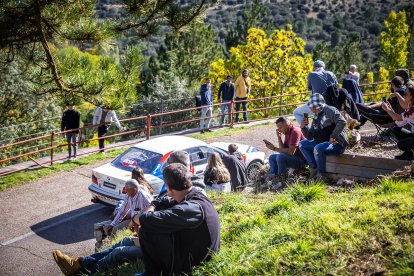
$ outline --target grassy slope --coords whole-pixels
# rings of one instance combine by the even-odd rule
[[[368,274],[386,272],[398,275],[414,275],[414,182],[397,182],[387,179],[377,187],[359,187],[352,190],[328,193],[326,186],[316,183],[305,186],[297,184],[278,194],[209,194],[219,212],[222,227],[221,234],[222,242],[221,251],[206,265],[198,268],[194,271],[195,275],[339,275]],[[118,271],[119,275],[129,275],[140,270],[141,264],[125,265]]]

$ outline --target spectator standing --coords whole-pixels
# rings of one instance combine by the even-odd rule
[[[200,90],[201,104],[202,108],[201,110],[200,129],[200,133],[204,133],[206,131],[212,131],[209,129],[211,120],[212,112],[213,99],[212,98],[212,86],[211,81],[208,77],[203,85],[202,83]]]
[[[296,127],[284,117],[281,117],[276,120],[276,128],[277,126],[276,134],[278,142],[278,147],[267,140],[264,140],[267,148],[278,153],[269,155],[269,163],[270,167],[269,180],[277,176],[277,180],[281,182],[287,175],[289,168],[296,169],[304,169],[306,164],[305,160],[299,148],[299,144],[304,138],[300,128]],[[277,183],[280,187],[282,183]],[[282,140],[282,135],[284,136],[284,140]]]
[[[98,138],[102,138],[103,139],[99,139],[99,148],[102,150],[99,152],[103,153],[104,151],[104,137],[105,137],[112,122],[114,122],[117,127],[119,131],[122,131],[123,129],[118,119],[115,111],[110,109],[104,105],[97,107],[94,113],[93,119],[93,123],[94,129],[98,124]]]
[[[242,71],[242,75],[238,77],[234,85],[235,86],[236,96],[235,100],[238,101],[245,101],[243,102],[236,102],[236,112],[240,112],[240,105],[242,106],[243,110],[243,115],[244,121],[248,121],[247,108],[247,102],[244,100],[247,100],[251,91],[251,80],[249,76],[249,72],[246,68]],[[236,122],[240,121],[239,120],[239,113],[236,113]]]
[[[359,85],[355,80],[353,76],[348,72],[343,73],[343,78],[342,89],[346,89],[346,90],[349,94],[355,103],[364,104],[364,101],[361,89],[360,89]]]
[[[163,171],[163,175],[167,188],[168,196],[160,197],[153,201],[147,211],[142,213],[138,220],[134,219],[135,223],[139,224],[140,230],[139,239],[143,254],[143,259],[145,267],[145,275],[172,275],[191,274],[193,267],[210,260],[212,255],[220,250],[220,223],[218,214],[210,200],[198,189],[193,189],[190,177],[190,172],[184,164],[174,163],[168,165]]]
[[[75,110],[75,106],[72,102],[67,105],[67,110],[63,112],[61,123],[61,131],[76,129],[72,131],[65,133],[67,144],[68,142],[68,160],[72,160],[72,148],[73,150],[73,158],[75,159],[77,155],[77,148],[78,142],[79,132],[81,117],[79,111]]]
[[[234,99],[235,89],[234,85],[232,82],[232,77],[230,74],[223,83],[221,83],[219,88],[218,95],[218,101],[222,103],[221,108],[221,125],[223,125],[225,121],[225,112],[227,106],[228,122],[229,124],[230,122],[230,115],[232,111],[230,102]]]
[[[336,76],[331,72],[325,70],[325,64],[322,60],[318,60],[313,63],[314,71],[309,73],[307,79],[307,90],[312,91],[312,95],[316,93],[322,94],[323,96],[329,86],[333,85],[338,83]],[[294,110],[294,116],[299,125],[300,125],[303,119],[305,113],[311,114],[311,110],[307,104],[306,104],[299,107]]]
[[[231,192],[230,176],[229,172],[223,163],[221,158],[218,153],[213,153],[215,154],[210,155],[208,159],[208,163],[205,170],[204,175],[204,181],[207,190],[214,190],[220,192]]]
[[[150,186],[148,182],[144,179],[145,182],[143,182],[142,178],[143,172],[141,168],[133,168],[136,170],[135,174],[138,174],[141,181],[139,182],[135,179],[133,179],[126,181],[124,190],[126,194],[125,199],[119,208],[114,218],[110,224],[104,226],[104,231],[107,236],[116,234],[116,232],[125,228],[130,224],[132,218],[136,213],[141,212],[147,209],[153,199],[152,192],[151,194],[146,185]],[[142,185],[141,182],[145,183],[147,184]]]
[[[310,177],[312,178],[316,176],[321,177],[326,171],[326,155],[342,154],[349,144],[345,128],[346,126],[346,121],[338,110],[334,107],[326,105],[323,96],[318,93],[314,93],[311,97],[307,104],[315,115],[311,127],[308,127],[308,120],[306,117],[301,124],[301,130],[307,140],[301,141],[299,147],[306,160],[310,167]]]
[[[396,113],[393,109],[389,102],[382,103],[382,108],[392,117],[395,123],[398,126],[393,128],[393,132],[398,141],[396,146],[404,152],[401,155],[395,156],[395,159],[406,160],[413,160],[414,158],[413,149],[414,151],[414,86],[408,85],[402,97],[399,93],[392,94],[397,98],[401,105],[409,107],[401,114]],[[409,129],[403,128],[405,125],[409,125]]]
[[[229,155],[223,157],[223,162],[230,173],[231,183],[232,190],[235,191],[243,188],[248,182],[247,177],[247,168],[244,160],[242,154],[238,150],[237,144],[230,144],[228,147],[228,151]]]
[[[357,66],[355,64],[351,64],[353,65],[350,65],[349,72],[350,77],[355,80],[358,86],[359,86],[360,74],[358,71]]]

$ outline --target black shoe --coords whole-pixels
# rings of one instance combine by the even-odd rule
[[[205,132],[214,132],[210,129],[205,129]]]
[[[412,151],[406,151],[404,152],[400,155],[395,156],[395,159],[400,160],[412,160],[414,159],[414,155]]]
[[[201,129],[200,134],[203,134],[204,132],[204,130],[202,130]]]

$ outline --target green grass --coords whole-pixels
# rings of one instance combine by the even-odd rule
[[[333,193],[329,193],[326,186],[321,183],[294,184],[280,193],[250,194],[239,193],[225,194],[209,194],[219,213],[221,224],[221,251],[208,263],[195,269],[193,275],[345,275],[386,273],[394,275],[414,275],[414,181],[397,181],[386,178],[378,186],[368,187],[359,186],[352,190],[343,190]],[[120,273],[117,275],[129,275]]]
[[[202,134],[200,133],[193,134],[187,135],[190,137],[201,140],[209,140],[209,139],[221,137],[226,136],[232,136],[241,132],[244,132],[250,129],[260,126],[272,124],[271,122],[267,122],[263,123],[249,126],[244,126],[244,125],[232,128],[224,128],[212,131],[213,132],[206,132]]]
[[[125,149],[117,149],[110,151],[111,150],[106,151],[106,155],[98,154],[94,154],[68,162],[56,164],[50,167],[23,171],[8,175],[0,178],[0,191],[3,191],[11,187],[25,183],[38,180],[42,178],[59,172],[66,171],[71,171],[81,166],[89,164],[108,158],[113,158],[125,151]]]

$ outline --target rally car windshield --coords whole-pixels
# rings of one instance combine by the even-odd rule
[[[160,159],[161,159],[162,155],[158,153],[156,153],[142,149],[133,147],[129,149],[115,159],[111,164],[116,167],[120,169],[128,171],[132,171],[137,166],[141,168],[144,172],[146,174],[150,173],[155,167]]]

